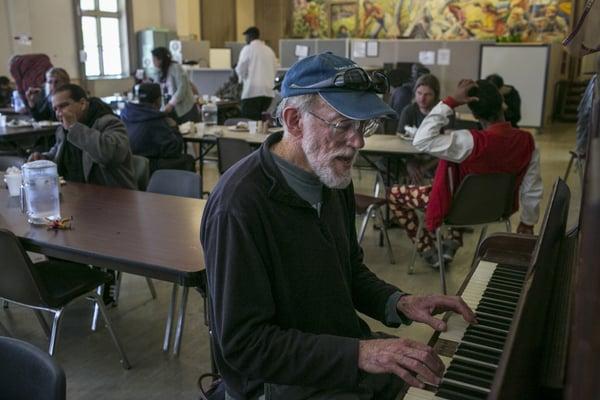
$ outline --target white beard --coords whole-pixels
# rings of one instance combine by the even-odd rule
[[[352,168],[338,175],[333,169],[332,164],[336,157],[353,157],[352,163],[353,165],[358,152],[350,150],[342,151],[332,154],[326,154],[320,151],[320,146],[317,141],[313,139],[312,134],[308,134],[303,137],[302,142],[302,148],[306,156],[308,163],[314,172],[325,186],[332,189],[344,189],[351,183],[352,177]]]

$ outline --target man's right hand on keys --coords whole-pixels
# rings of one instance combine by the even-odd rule
[[[432,348],[424,344],[408,339],[392,339],[361,340],[359,344],[358,367],[365,372],[374,374],[393,373],[405,381],[409,385],[421,388],[425,388],[425,382],[436,385],[440,383],[445,369],[444,365]]]

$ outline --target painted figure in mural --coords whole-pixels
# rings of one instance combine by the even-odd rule
[[[336,38],[349,38],[350,36],[348,29],[345,25],[340,25],[337,32],[336,33]]]
[[[373,38],[377,38],[382,31],[387,33],[387,29],[385,25],[385,14],[381,6],[373,3],[373,1],[369,0],[364,0],[363,5],[363,12],[361,20],[360,31],[360,36],[365,36],[367,33],[367,27],[371,25],[374,22],[376,25],[369,34],[369,37]]]
[[[513,37],[519,37],[523,41],[527,41],[531,34],[531,26],[530,22],[526,19],[525,15],[525,11],[520,7],[512,8],[506,22],[507,30],[508,34]]]

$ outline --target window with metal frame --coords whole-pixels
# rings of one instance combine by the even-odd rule
[[[79,4],[83,51],[82,55],[86,77],[96,77],[119,76],[127,73],[126,63],[127,57],[127,30],[124,1],[120,0],[80,0]]]

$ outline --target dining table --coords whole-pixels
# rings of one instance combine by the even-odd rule
[[[71,228],[66,230],[53,230],[44,225],[31,225],[22,209],[19,195],[12,198],[4,184],[0,189],[0,228],[12,231],[20,240],[26,250],[65,260],[124,272],[173,283],[173,288],[166,323],[163,350],[168,352],[171,342],[171,335],[179,288],[181,288],[173,349],[175,356],[179,353],[183,331],[189,288],[195,288],[205,297],[204,259],[200,241],[200,223],[206,200],[196,199],[81,183],[67,182],[60,189],[60,209],[62,218],[71,218]]]

